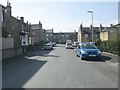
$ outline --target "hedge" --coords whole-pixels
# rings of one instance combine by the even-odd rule
[[[98,48],[103,52],[107,52],[115,54],[120,56],[120,41],[101,41],[99,38],[98,41],[97,39],[95,43]]]

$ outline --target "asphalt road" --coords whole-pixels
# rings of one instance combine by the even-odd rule
[[[52,50],[45,51],[43,49],[42,51],[38,49],[39,50],[28,52],[26,54],[13,58],[7,60],[3,62],[2,77],[3,88],[118,88],[118,65],[114,63],[109,63],[105,61],[113,60],[112,59],[112,57],[106,56],[104,54],[103,58],[104,59],[100,61],[94,60],[80,60],[80,58],[75,56],[75,50],[73,49],[65,49],[65,46],[63,45],[59,45]]]

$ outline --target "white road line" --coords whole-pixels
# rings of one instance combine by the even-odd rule
[[[11,63],[1,68],[4,69],[18,62],[13,62],[15,63]]]

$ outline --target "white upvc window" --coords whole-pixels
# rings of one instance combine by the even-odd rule
[[[4,15],[3,17],[3,11],[1,11],[1,20],[3,23],[3,19]]]
[[[85,38],[88,38],[88,34],[85,34]]]
[[[68,37],[68,35],[65,36]]]
[[[48,34],[45,35],[48,37]]]
[[[47,41],[50,41],[48,39],[47,37]]]

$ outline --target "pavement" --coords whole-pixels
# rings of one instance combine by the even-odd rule
[[[102,52],[101,56],[102,54],[102,58],[106,59],[106,63],[107,62],[118,64],[119,62],[120,56],[115,55],[107,52]]]

